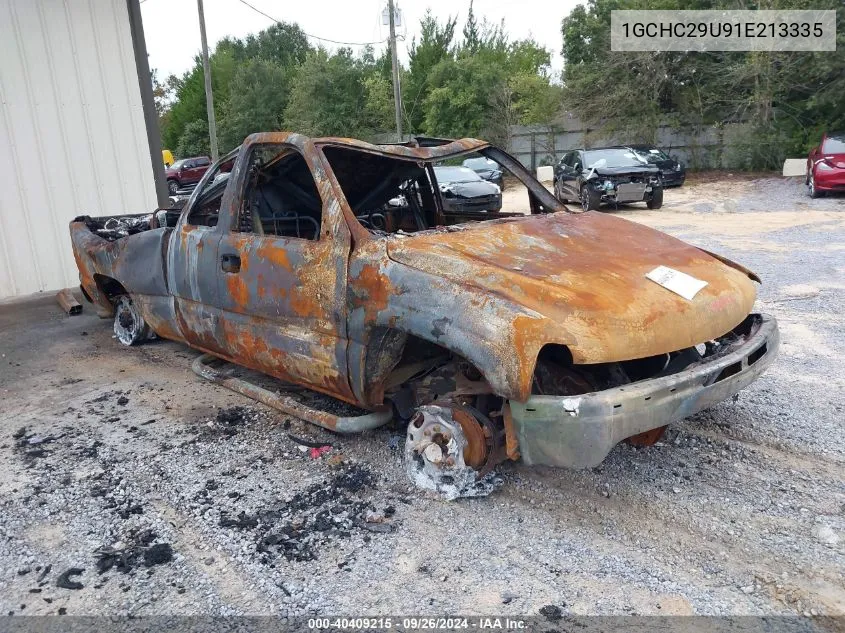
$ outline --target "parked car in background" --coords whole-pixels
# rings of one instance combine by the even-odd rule
[[[496,162],[484,157],[474,157],[466,159],[462,163],[464,167],[471,169],[477,173],[483,179],[493,183],[503,189],[503,174],[500,166]]]
[[[822,196],[827,191],[845,191],[845,132],[823,134],[821,144],[814,148],[808,156],[806,182],[809,195],[814,198]]]
[[[481,211],[496,212],[500,211],[502,207],[501,187],[485,180],[470,168],[461,166],[448,166],[440,165],[433,168],[445,212]]]
[[[630,145],[630,149],[647,160],[647,162],[656,166],[660,169],[664,188],[679,187],[683,185],[685,181],[686,171],[683,164],[663,151],[653,146],[647,145]]]
[[[615,204],[645,201],[648,209],[659,209],[663,202],[663,187],[659,168],[629,148],[611,147],[586,150],[580,149],[567,152],[555,168],[554,179],[554,194],[562,202],[579,201],[585,211],[598,209],[602,203]]]
[[[202,156],[200,157],[193,157],[177,160],[165,171],[169,192],[172,196],[179,190],[187,186],[194,185],[199,181],[208,169],[211,164],[210,156]]]

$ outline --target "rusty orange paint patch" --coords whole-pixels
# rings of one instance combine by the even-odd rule
[[[510,356],[502,355],[503,363],[506,358],[511,362],[516,361],[518,371],[517,400],[525,401],[531,393],[534,369],[537,357],[542,346],[548,342],[549,324],[546,319],[533,317],[526,315],[518,315],[513,321],[512,325],[513,331],[513,351]]]
[[[238,329],[237,332],[227,328],[224,331],[224,338],[226,339],[229,349],[237,349],[243,357],[252,360],[254,366],[256,359],[268,353],[268,348],[266,343],[263,338],[254,335],[246,329]],[[277,350],[273,350],[280,356],[282,354]]]
[[[324,313],[320,297],[312,295],[306,292],[296,290],[291,293],[289,302],[291,309],[298,317],[305,318],[318,318]]]
[[[293,270],[286,251],[281,247],[272,241],[266,240],[262,240],[261,245],[256,249],[255,253],[257,257],[268,262],[281,267],[289,271]]]
[[[226,284],[230,294],[237,306],[244,307],[249,303],[249,289],[243,278],[238,275],[228,275],[226,278]]]
[[[363,307],[368,318],[374,318],[377,313],[387,308],[389,299],[392,295],[397,294],[388,277],[382,274],[378,266],[366,263],[361,269],[355,280],[356,291],[352,301],[354,307]]]

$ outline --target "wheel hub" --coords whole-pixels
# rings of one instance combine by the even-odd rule
[[[143,319],[140,315],[135,305],[126,297],[122,297],[118,300],[115,310],[115,316],[113,328],[115,336],[123,345],[132,345],[141,340],[148,338],[148,329]]]
[[[471,414],[463,409],[434,405],[427,405],[419,408],[409,424],[405,448],[405,458],[406,472],[413,483],[419,487],[436,493],[445,499],[450,500],[461,497],[486,496],[499,485],[500,479],[489,473],[479,475],[489,457],[488,444],[484,430]]]
[[[120,326],[130,331],[133,327],[135,322],[134,316],[129,309],[122,309],[120,312],[118,317]]]

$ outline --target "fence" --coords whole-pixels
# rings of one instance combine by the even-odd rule
[[[510,126],[509,152],[534,172],[538,166],[555,164],[570,149],[630,144],[635,141],[629,138],[602,137],[573,117],[565,116],[551,125],[519,126]],[[656,145],[692,169],[735,168],[741,161],[740,153],[747,127],[745,123],[727,123],[717,127],[709,126],[694,130],[680,130],[667,124],[658,126]]]

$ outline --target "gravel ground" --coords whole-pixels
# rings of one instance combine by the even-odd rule
[[[843,432],[845,295],[845,198],[809,200],[796,180],[727,178],[667,192],[665,209],[652,212],[634,206],[615,212],[743,262],[763,277],[758,307],[778,317],[784,337],[780,357],[770,371],[737,398],[671,427],[660,443],[646,450],[620,444],[600,467],[582,472],[508,465],[499,469],[505,484],[489,497],[444,503],[411,489],[402,470],[400,433],[389,428],[354,438],[336,437],[200,380],[188,368],[196,352],[165,340],[126,350],[112,340],[110,325],[86,309],[82,316],[66,318],[50,296],[0,307],[0,613],[31,614],[535,614],[552,604],[566,614],[845,614],[845,436]],[[333,445],[325,452],[302,446],[296,439]]]

